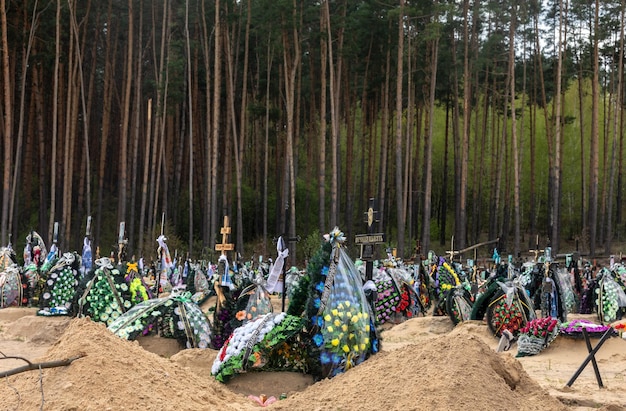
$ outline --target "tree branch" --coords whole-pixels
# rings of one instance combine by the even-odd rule
[[[38,363],[33,363],[26,359],[22,357],[12,357],[6,356],[0,357],[0,359],[20,359],[26,362],[28,364],[23,366],[8,370],[0,372],[0,378],[15,375],[27,371],[39,369],[50,368],[65,366],[70,365],[74,361],[85,356],[85,354],[81,354],[65,359],[53,361]]]

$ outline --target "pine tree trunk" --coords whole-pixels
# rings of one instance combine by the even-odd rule
[[[28,24],[26,12],[24,18],[23,24],[24,30],[23,34],[24,38],[28,38],[25,49],[23,46],[20,79],[19,117],[17,137],[15,153],[15,164],[13,168],[13,173],[11,187],[11,191],[8,216],[7,232],[16,235],[13,221],[18,212],[17,191],[18,181],[21,181],[21,163],[24,133],[25,111],[25,100],[27,72],[36,29],[38,25],[39,15],[33,12],[32,20]],[[37,11],[38,0],[34,0],[33,10]],[[30,190],[26,190],[25,198],[30,199]],[[24,185],[30,188],[30,178],[28,178]],[[6,14],[2,19],[6,20]],[[26,33],[26,28],[30,29]]]
[[[378,199],[379,211],[379,223],[380,231],[384,231],[383,227],[385,227],[386,194],[387,172],[389,137],[389,101],[390,89],[391,67],[391,56],[389,46],[386,57],[385,81],[383,86],[382,107],[381,134],[381,146],[379,169]],[[389,39],[388,46],[390,41]]]
[[[222,57],[221,52],[222,48],[221,44],[222,30],[220,12],[220,0],[215,0],[215,19],[214,66],[214,74],[213,105],[212,128],[212,137],[211,170],[210,188],[211,192],[210,199],[210,211],[211,215],[209,232],[210,236],[209,246],[213,251],[216,241],[217,215],[217,175],[218,169],[217,165],[219,134],[220,104],[221,94],[221,64]]]
[[[137,46],[138,50],[134,58],[134,67],[135,71],[134,78],[133,108],[132,125],[132,158],[130,162],[131,168],[130,189],[131,193],[130,208],[130,221],[128,233],[128,243],[133,245],[135,252],[142,249],[137,247],[136,237],[137,229],[136,218],[144,218],[137,213],[137,198],[138,174],[140,165],[139,146],[142,134],[142,109],[143,105],[142,96],[142,79],[143,79],[141,59],[143,47],[143,1],[139,1],[139,14]],[[149,150],[143,154],[149,157]]]
[[[192,89],[193,91],[192,80],[192,64],[190,44],[189,23],[189,0],[185,0],[185,30],[187,62],[187,82],[188,104],[188,122],[189,126],[188,133],[189,155],[189,160],[188,171],[189,171],[188,192],[188,257],[191,257],[193,250],[193,204],[194,200],[193,191],[193,185],[194,181],[193,176],[193,151],[194,153],[193,138],[194,133],[193,124],[194,119],[193,114],[194,111],[193,106]]]
[[[599,159],[598,155],[599,145],[599,63],[599,0],[595,0],[595,5],[593,47],[593,69],[592,92],[591,135],[589,168],[590,172],[589,179],[589,200],[588,213],[589,241],[589,252],[591,257],[595,257],[597,226],[598,200],[599,166]]]
[[[264,171],[263,176],[263,197],[262,201],[263,213],[263,255],[267,255],[268,221],[268,194],[269,160],[269,149],[270,97],[271,73],[271,69],[273,57],[272,48],[269,38],[268,40],[267,51],[266,84],[265,117],[265,135],[263,151],[264,158],[263,161],[263,167]]]
[[[95,243],[99,243],[102,224],[102,213],[104,186],[104,181],[107,162],[108,141],[110,132],[111,116],[111,107],[114,84],[114,68],[116,63],[115,59],[117,46],[117,39],[112,45],[113,34],[111,30],[107,30],[105,40],[105,61],[103,91],[102,122],[100,142],[100,150],[98,180],[98,193],[96,218]],[[111,27],[113,18],[111,9],[113,0],[109,0],[107,23],[107,27]]]
[[[618,56],[618,69],[617,80],[612,82],[617,84],[616,91],[613,92],[617,94],[615,99],[611,98],[610,101],[615,101],[615,114],[613,118],[612,140],[610,152],[610,171],[609,184],[607,199],[607,219],[606,226],[605,247],[604,251],[606,255],[612,254],[613,220],[613,201],[615,194],[615,182],[618,171],[615,169],[619,166],[617,163],[617,156],[619,141],[618,133],[620,133],[621,128],[620,115],[623,111],[622,103],[623,95],[622,83],[623,79],[623,68],[624,26],[624,9],[622,5],[620,9],[620,46]]]
[[[39,226],[43,228],[41,234],[44,239],[48,237],[46,221],[48,206],[47,200],[48,198],[48,190],[51,184],[46,184],[49,170],[45,151],[46,145],[46,133],[44,125],[44,118],[43,87],[42,72],[38,66],[33,67],[32,79],[33,97],[36,115],[36,129],[38,153],[38,165],[39,189],[38,189],[40,201],[39,214]]]
[[[563,64],[562,40],[565,31],[564,22],[565,18],[564,13],[563,0],[559,0],[559,23],[557,49],[557,62],[556,77],[555,81],[556,85],[556,90],[554,96],[554,110],[555,114],[554,135],[555,139],[554,144],[553,181],[551,208],[551,229],[550,240],[553,254],[555,254],[559,252],[561,203],[561,184],[562,130],[562,96],[561,91]]]
[[[299,34],[297,26],[298,2],[293,0],[293,10],[290,25],[292,24],[291,35],[288,30],[283,30],[283,34],[282,38],[284,50],[283,60],[285,75],[285,93],[287,120],[286,136],[285,159],[288,168],[289,186],[289,227],[288,236],[295,237],[296,222],[295,218],[296,214],[295,193],[295,177],[294,150],[293,146],[295,126],[295,95],[296,75],[300,65],[301,56]],[[296,256],[294,248],[290,247],[290,257],[291,261],[295,261]]]
[[[120,151],[119,159],[120,169],[118,183],[118,222],[126,221],[127,215],[126,211],[128,192],[128,147],[131,107],[131,95],[133,74],[134,25],[133,0],[128,0],[128,25],[125,67],[125,80],[123,86],[122,115],[121,124],[121,131],[119,147]]]
[[[50,205],[50,212],[48,228],[48,234],[52,234],[56,215],[56,185],[57,149],[58,131],[59,77],[59,71],[61,48],[61,37],[60,33],[61,21],[61,0],[57,0],[56,19],[55,50],[55,61],[53,87],[53,103],[52,126],[51,160],[50,185],[51,188],[50,195],[51,200]]]
[[[330,145],[331,153],[331,199],[330,226],[335,227],[338,223],[338,210],[340,199],[338,190],[339,184],[339,160],[338,156],[339,144],[339,101],[340,93],[342,56],[341,56],[343,36],[341,30],[336,40],[338,45],[337,50],[337,64],[334,63],[334,54],[333,39],[331,27],[329,1],[324,1],[324,9],[326,14],[325,19],[327,31],[327,42],[329,70],[331,125],[331,141]]]
[[[212,149],[213,145],[212,138],[211,102],[212,98],[211,93],[211,73],[209,35],[209,28],[206,19],[207,12],[206,9],[206,1],[203,0],[201,4],[202,40],[202,45],[206,88],[205,97],[205,106],[206,130],[204,138],[205,142],[205,150],[204,154],[205,160],[205,172],[203,176],[205,181],[205,197],[203,202],[206,212],[202,213],[203,217],[203,231],[202,235],[203,241],[203,246],[205,247],[210,244],[211,222],[212,211],[210,211],[212,203]]]
[[[435,91],[439,43],[439,39],[435,38],[429,42],[428,51],[428,66],[427,77],[429,88],[427,96],[428,100],[426,103],[428,108],[428,116],[426,129],[424,155],[424,171],[425,175],[424,190],[424,202],[422,232],[422,243],[425,251],[430,248],[430,224],[431,204],[432,182],[432,144],[434,132]],[[433,16],[433,20],[436,20],[436,16]]]
[[[319,224],[319,232],[324,233],[327,229],[325,225],[326,207],[326,145],[327,123],[326,119],[327,101],[327,66],[328,50],[326,37],[321,35],[320,48],[320,100],[319,121],[320,125],[319,134],[319,150],[318,173],[318,186],[319,210],[318,214]],[[322,34],[326,28],[327,24],[326,19],[326,9],[322,7],[320,15],[320,33]]]
[[[404,203],[403,194],[403,158],[402,154],[403,146],[403,81],[404,55],[404,0],[400,0],[400,12],[398,18],[398,48],[397,52],[396,93],[395,122],[395,171],[396,189],[397,237],[397,254],[400,258],[404,258],[405,232],[405,215],[403,207]]]
[[[12,200],[10,196],[11,192],[11,169],[13,165],[12,150],[12,117],[13,119],[12,108],[11,83],[9,61],[9,52],[7,36],[7,25],[6,4],[5,0],[0,0],[0,12],[2,44],[2,75],[4,87],[3,86],[4,124],[3,134],[4,145],[3,168],[2,207],[2,211],[0,237],[1,244],[7,244],[9,229],[8,225],[9,205]]]
[[[456,206],[458,210],[457,215],[457,221],[455,221],[455,244],[460,249],[465,248],[467,235],[467,200],[469,145],[472,94],[471,73],[472,66],[470,60],[469,11],[469,0],[464,0],[463,5],[463,28],[464,32],[463,77],[463,128],[460,134],[461,139],[459,156],[460,160],[458,195]]]
[[[508,73],[510,88],[511,131],[513,164],[513,183],[514,199],[513,203],[514,211],[514,240],[513,255],[517,256],[520,251],[521,232],[520,231],[521,222],[520,209],[520,161],[519,144],[517,132],[515,97],[515,44],[516,22],[517,16],[515,8],[516,4],[511,4],[511,20],[509,30],[509,64]]]

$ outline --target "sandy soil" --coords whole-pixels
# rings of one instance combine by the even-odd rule
[[[514,344],[508,352],[496,353],[498,342],[484,323],[473,321],[454,326],[447,317],[419,317],[387,328],[383,333],[382,351],[362,364],[335,378],[314,383],[310,376],[288,372],[277,373],[257,372],[237,376],[226,385],[216,382],[209,374],[216,350],[180,350],[175,341],[157,337],[145,337],[133,343],[119,339],[104,327],[89,320],[64,317],[37,317],[33,309],[9,308],[0,310],[0,355],[22,357],[32,361],[50,361],[82,356],[68,366],[24,372],[4,379],[6,383],[0,383],[0,410],[38,410],[43,400],[45,410],[164,410],[259,409],[247,395],[288,396],[268,407],[277,409],[328,410],[361,410],[378,409],[401,410],[494,409],[559,410],[626,410],[626,342],[617,336],[609,339],[595,356],[605,388],[599,388],[592,366],[588,365],[571,387],[565,386],[588,355],[584,341],[560,336],[545,350],[537,356],[516,358],[517,348]],[[0,372],[24,365],[22,360],[0,359]],[[572,318],[594,319],[594,316],[572,316]]]

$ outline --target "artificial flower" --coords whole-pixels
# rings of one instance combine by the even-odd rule
[[[277,401],[277,399],[273,396],[268,397],[264,393],[259,396],[249,395],[248,398],[258,403],[260,406],[265,407]]]
[[[573,320],[560,324],[559,328],[559,332],[564,335],[569,336],[576,337],[582,335],[583,329],[590,335],[594,335],[596,336],[604,334],[607,330],[612,330],[612,327],[608,325],[597,324],[587,320],[581,319],[576,319],[578,320]]]
[[[297,338],[292,338],[302,330],[303,319],[295,316],[289,316],[284,313],[275,314],[269,313],[247,323],[240,327],[236,328],[219,352],[210,371],[218,381],[224,382],[237,373],[244,372],[251,367],[289,368],[303,371],[306,367],[303,354],[304,348]]]
[[[557,337],[559,328],[558,321],[556,318],[548,317],[537,318],[530,321],[523,327],[521,328],[517,343],[518,345],[518,357],[529,356],[538,354],[544,349]]]
[[[246,312],[245,310],[241,310],[237,312],[235,316],[238,321],[243,321],[246,317]]]

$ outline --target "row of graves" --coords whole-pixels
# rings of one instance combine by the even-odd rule
[[[577,338],[621,336],[625,326],[621,319],[626,303],[626,267],[619,261],[598,269],[571,255],[564,264],[555,262],[548,247],[541,251],[537,245],[533,261],[502,261],[495,248],[490,264],[479,268],[474,259],[463,265],[455,261],[455,257],[490,242],[451,252],[447,258],[431,252],[407,262],[395,258],[391,251],[380,262],[374,259],[374,246],[386,243],[384,234],[373,232],[376,217],[375,204],[371,203],[366,215],[367,233],[356,237],[354,243],[362,249],[356,263],[348,256],[345,235],[337,228],[325,235],[318,250],[309,260],[305,271],[286,270],[287,244],[295,239],[277,239],[277,259],[270,265],[237,264],[227,257],[235,247],[227,242],[231,230],[225,217],[217,264],[204,265],[189,261],[179,264],[172,259],[164,235],[157,239],[160,262],[151,269],[138,262],[126,262],[123,223],[120,228],[117,264],[113,258],[93,258],[87,235],[82,253],[68,252],[59,255],[54,243],[49,252],[38,233],[30,232],[24,252],[24,267],[18,268],[13,249],[6,246],[0,253],[0,306],[34,306],[44,316],[62,315],[84,317],[103,323],[120,338],[132,340],[146,334],[179,340],[181,348],[218,349],[211,373],[218,381],[225,382],[241,373],[267,370],[296,371],[313,375],[316,379],[331,378],[359,364],[381,349],[380,331],[385,327],[422,315],[447,315],[454,324],[470,320],[485,321],[504,350],[517,341],[519,356],[538,354],[560,335]],[[271,301],[272,293],[281,293],[282,310],[277,313]],[[597,321],[576,318],[576,314],[597,314]],[[212,297],[215,303],[208,311],[201,308]]]
[[[305,272],[298,273],[286,268],[287,248],[282,238],[277,241],[277,258],[268,268],[254,267],[232,263],[227,254],[235,248],[227,242],[230,228],[225,217],[221,243],[215,249],[221,253],[217,263],[206,268],[187,261],[181,268],[172,260],[164,235],[157,239],[160,260],[157,268],[142,267],[141,262],[126,262],[124,228],[121,223],[117,258],[93,256],[87,235],[82,253],[47,250],[43,239],[34,231],[29,234],[24,253],[24,265],[19,268],[13,247],[2,248],[0,287],[2,307],[37,307],[37,315],[86,317],[96,322],[104,323],[111,332],[123,339],[132,340],[146,334],[177,339],[183,348],[218,349],[211,372],[218,381],[225,382],[237,374],[255,370],[286,370],[307,373],[318,379],[330,378],[359,364],[380,350],[379,324],[392,319],[376,306],[401,306],[404,294],[391,293],[379,301],[378,284],[391,277],[401,292],[411,282],[405,274],[382,276],[383,269],[364,279],[363,270],[348,256],[345,235],[337,227],[320,240],[320,249],[309,259]],[[279,293],[283,301],[282,310],[277,313],[270,298],[273,293]],[[203,311],[209,298],[214,298],[214,307]],[[413,316],[413,308],[402,306],[407,317]]]
[[[447,315],[455,323],[472,320],[485,321],[494,335],[500,339],[498,350],[508,350],[513,342],[517,342],[518,356],[536,355],[545,349],[559,336],[582,339],[599,338],[601,342],[597,348],[609,337],[626,336],[623,332],[626,324],[622,317],[626,309],[626,266],[612,256],[608,264],[598,265],[584,260],[576,254],[563,254],[564,262],[552,257],[550,246],[540,251],[538,243],[533,251],[534,258],[526,261],[514,261],[511,256],[503,261],[495,248],[489,266],[478,267],[472,259],[464,266],[454,260],[454,256],[466,250],[450,252],[449,258],[437,256],[430,252],[428,258],[423,261],[423,268],[429,272],[420,277],[430,282],[430,296],[434,315]]]

